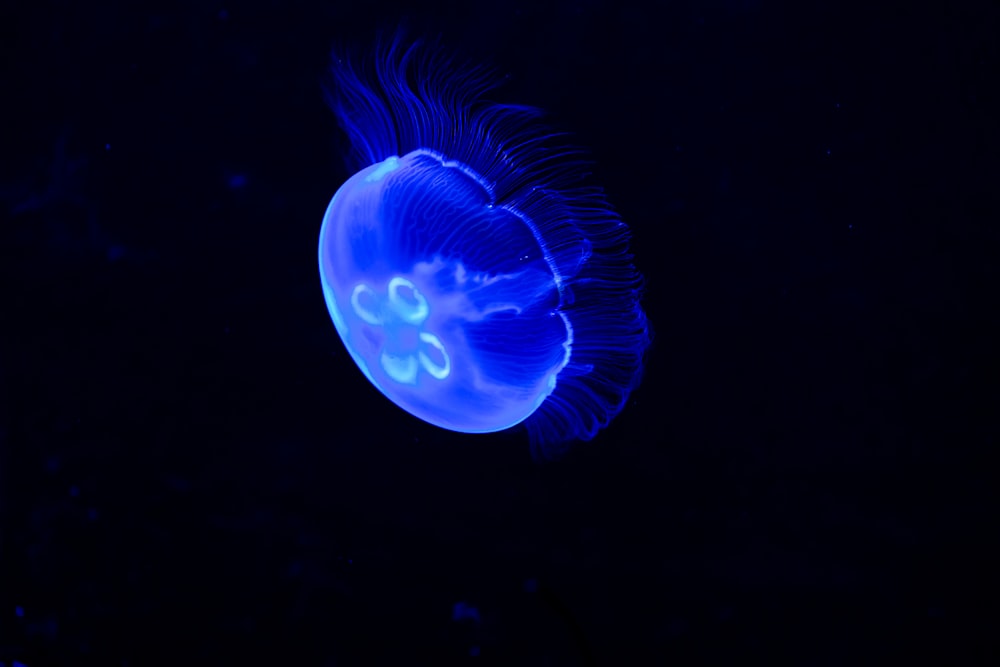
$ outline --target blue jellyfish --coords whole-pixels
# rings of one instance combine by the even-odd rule
[[[497,79],[487,68],[457,62],[440,48],[419,41],[409,42],[397,34],[360,60],[335,57],[327,92],[331,106],[355,150],[358,170],[336,191],[325,213],[319,237],[319,268],[326,305],[345,347],[368,380],[396,405],[430,424],[462,433],[487,433],[525,425],[536,455],[551,459],[576,440],[590,440],[618,414],[638,382],[651,334],[640,303],[641,281],[628,250],[629,232],[598,189],[584,185],[587,163],[580,152],[541,122],[539,109],[489,102],[484,95],[496,87]]]

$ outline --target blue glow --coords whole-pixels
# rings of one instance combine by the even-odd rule
[[[481,621],[480,613],[477,608],[465,602],[460,601],[453,604],[452,620],[456,622],[466,620],[471,620],[477,623]]]
[[[587,166],[579,150],[560,143],[560,135],[540,124],[538,109],[486,102],[483,94],[495,87],[495,77],[483,68],[453,61],[439,50],[395,36],[362,63],[336,58],[328,93],[331,105],[357,152],[357,170],[335,193],[325,213],[319,240],[319,263],[322,287],[331,318],[349,353],[370,382],[401,408],[431,424],[463,433],[495,432],[523,423],[539,456],[558,456],[572,440],[592,438],[618,414],[638,382],[650,332],[639,302],[641,281],[628,252],[629,232],[598,189],[581,186]]]

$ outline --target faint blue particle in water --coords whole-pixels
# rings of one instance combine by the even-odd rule
[[[16,606],[15,609],[15,613],[18,618],[22,618],[24,615],[24,609],[20,606]]]
[[[556,457],[574,440],[591,439],[619,413],[639,380],[650,331],[640,303],[641,281],[628,250],[629,232],[598,189],[585,186],[587,160],[541,122],[539,109],[489,102],[484,95],[497,86],[497,77],[484,68],[454,60],[439,49],[396,36],[379,44],[373,55],[359,60],[335,56],[328,92],[330,103],[355,150],[358,171],[337,190],[327,209],[319,236],[319,264],[322,287],[331,318],[350,355],[370,382],[398,406],[429,423],[458,432],[487,433],[525,425],[537,456]]]
[[[478,624],[480,621],[480,614],[477,608],[465,602],[455,602],[453,606],[452,615],[452,620],[456,622],[464,620],[471,620]]]

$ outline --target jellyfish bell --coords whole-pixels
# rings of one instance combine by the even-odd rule
[[[540,121],[537,109],[486,102],[483,94],[495,87],[496,78],[485,69],[456,62],[440,50],[396,35],[361,62],[335,60],[328,92],[331,105],[357,153],[359,170],[335,192],[322,222],[319,243],[320,282],[332,320],[348,352],[369,381],[395,404],[424,421],[449,430],[468,433],[496,432],[522,424],[528,429],[536,455],[555,457],[573,441],[591,439],[618,414],[639,380],[651,333],[639,302],[641,281],[628,252],[628,231],[598,189],[582,186],[586,162]]]

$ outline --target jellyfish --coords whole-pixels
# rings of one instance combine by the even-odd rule
[[[441,428],[473,435],[524,426],[536,457],[557,458],[575,441],[593,439],[621,410],[639,381],[651,333],[640,302],[643,283],[628,248],[630,232],[599,189],[587,183],[587,156],[548,125],[537,108],[493,102],[488,97],[500,80],[490,68],[459,61],[439,46],[395,34],[360,59],[335,56],[327,89],[328,101],[353,148],[352,175],[335,192],[325,212],[319,235],[319,267],[323,294],[334,326],[357,367],[382,394],[411,415]]]

